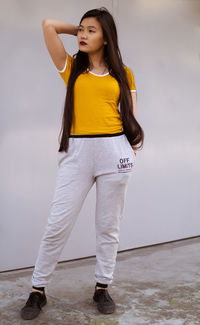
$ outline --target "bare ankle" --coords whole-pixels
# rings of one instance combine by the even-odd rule
[[[43,291],[32,288],[32,292],[40,292],[41,294],[45,293]]]

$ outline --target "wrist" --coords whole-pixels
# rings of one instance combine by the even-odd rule
[[[77,31],[78,33],[79,26],[74,25],[76,26],[74,26],[74,31],[73,35],[76,36],[77,36]]]

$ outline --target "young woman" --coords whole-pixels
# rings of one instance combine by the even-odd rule
[[[108,292],[108,285],[112,283],[116,260],[119,238],[120,223],[123,213],[125,195],[128,183],[133,173],[137,149],[142,147],[144,139],[144,134],[143,130],[136,120],[136,90],[132,71],[123,63],[118,45],[118,40],[116,28],[113,17],[106,8],[90,10],[84,14],[78,26],[52,19],[44,19],[42,24],[46,46],[58,72],[66,84],[66,94],[62,124],[62,133],[58,155],[58,173],[55,192],[47,225],[41,243],[32,278],[32,291],[20,314],[23,319],[33,319],[40,313],[41,309],[46,303],[45,287],[50,281],[60,255],[71,232],[86,197],[94,182],[96,183],[96,211],[95,215],[96,235],[96,257],[95,278],[96,284],[93,299],[97,304],[98,310],[104,314],[113,313],[115,309],[115,304]],[[77,36],[79,51],[73,56],[66,52],[62,42],[58,36],[61,32]]]

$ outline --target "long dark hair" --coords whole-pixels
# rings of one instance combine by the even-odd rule
[[[132,98],[126,73],[118,45],[118,39],[116,27],[113,17],[105,7],[101,7],[100,9],[93,9],[86,12],[80,20],[80,25],[84,18],[91,17],[95,17],[101,25],[103,32],[103,38],[107,43],[104,47],[104,59],[109,71],[110,75],[114,77],[118,81],[120,88],[120,95],[119,99],[120,109],[120,115],[123,126],[123,130],[129,142],[136,149],[143,147],[144,138],[144,134],[143,130],[133,115],[133,107]],[[86,72],[89,65],[89,61],[88,54],[79,50],[73,57],[74,59],[70,75],[68,82],[65,100],[63,117],[62,120],[62,126],[59,136],[59,139],[62,131],[62,135],[60,143],[59,152],[68,150],[69,137],[71,129],[72,122],[74,118],[74,94],[73,90],[76,79],[81,73]],[[135,147],[139,142],[140,146]]]

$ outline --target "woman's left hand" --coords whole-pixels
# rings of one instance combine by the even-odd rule
[[[136,157],[136,153],[135,146],[132,146],[132,148],[134,152],[134,153]]]

